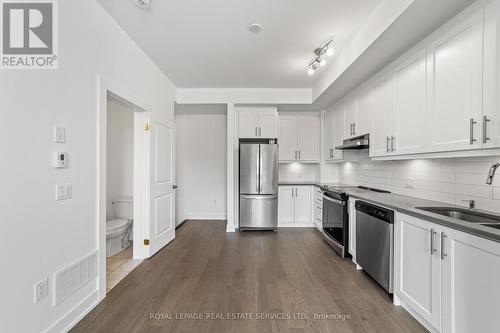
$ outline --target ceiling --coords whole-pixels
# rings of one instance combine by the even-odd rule
[[[179,88],[310,88],[321,72],[311,77],[306,74],[306,65],[313,56],[312,51],[331,36],[335,36],[335,51],[338,53],[381,0],[234,0],[230,1],[224,0],[152,0],[151,8],[145,10],[136,6],[132,0],[97,0]],[[248,25],[252,23],[260,23],[264,29],[258,34],[249,33]]]

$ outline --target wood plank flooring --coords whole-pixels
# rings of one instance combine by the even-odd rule
[[[144,261],[107,294],[106,298],[79,323],[71,332],[239,332],[391,332],[428,332],[402,308],[393,306],[387,293],[363,272],[357,271],[351,261],[340,259],[323,241],[318,231],[308,228],[281,229],[277,232],[259,232],[225,233],[225,221],[209,222],[190,221],[177,231],[176,239],[152,258]],[[314,319],[315,314],[330,314],[329,318]]]

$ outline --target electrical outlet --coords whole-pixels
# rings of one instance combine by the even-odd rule
[[[407,178],[407,181],[406,188],[410,189],[414,189],[414,179],[412,178]]]
[[[45,279],[35,284],[34,289],[35,290],[34,301],[36,303],[48,295],[48,286],[49,286],[48,282],[48,278]]]

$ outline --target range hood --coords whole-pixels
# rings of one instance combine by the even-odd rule
[[[347,150],[364,149],[369,147],[369,134],[366,134],[366,135],[355,137],[348,139],[344,140],[342,145],[340,146],[335,147],[335,149],[342,150]]]

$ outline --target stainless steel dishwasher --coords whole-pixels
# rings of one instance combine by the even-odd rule
[[[393,293],[393,260],[394,226],[394,212],[388,209],[376,206],[372,204],[358,200],[355,205],[356,211],[356,260],[358,265],[384,288],[389,293]]]

